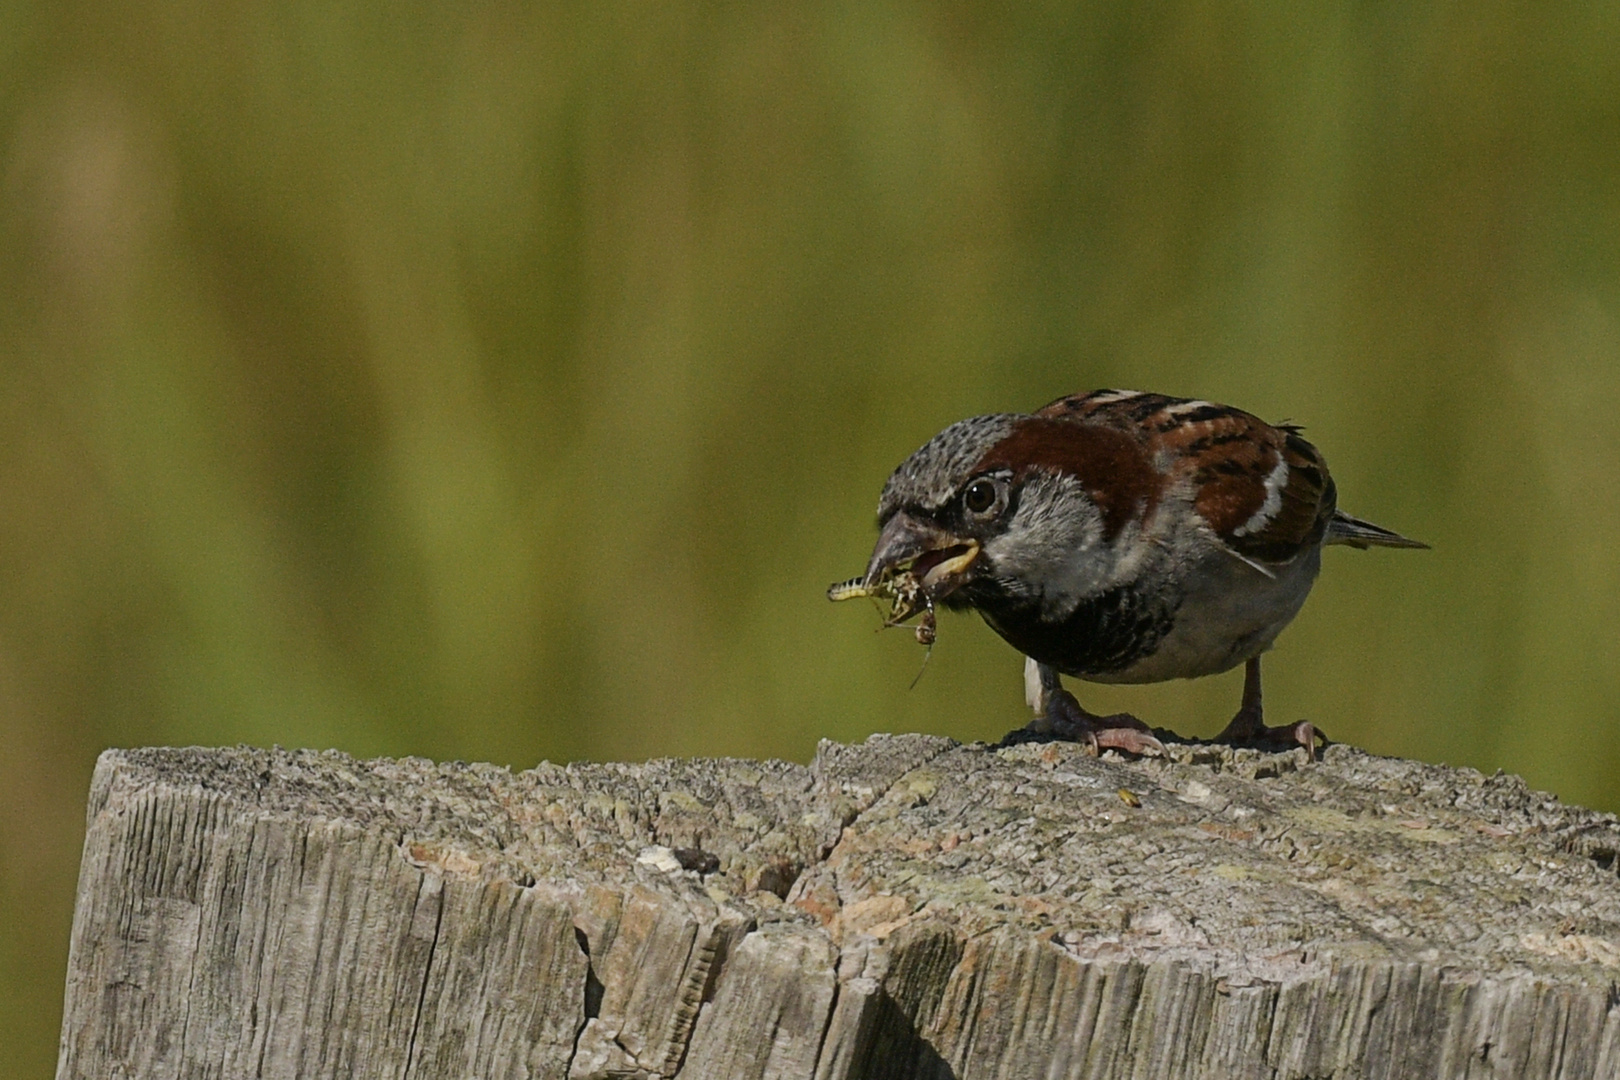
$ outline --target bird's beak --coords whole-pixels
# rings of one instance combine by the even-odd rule
[[[958,538],[932,522],[900,512],[890,518],[880,533],[866,571],[863,584],[868,588],[875,588],[886,574],[910,563],[910,570],[934,600],[940,599],[965,581],[968,571],[981,552],[977,540]]]

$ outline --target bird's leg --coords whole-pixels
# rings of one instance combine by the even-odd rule
[[[1059,673],[1051,667],[1026,657],[1025,674],[1026,701],[1037,717],[1030,725],[1031,730],[1069,740],[1087,743],[1093,756],[1105,749],[1114,749],[1139,756],[1151,752],[1165,757],[1164,748],[1142,721],[1126,713],[1103,716],[1090,713],[1080,706],[1074,695],[1062,687]]]
[[[1316,757],[1316,744],[1319,734],[1311,722],[1303,720],[1286,726],[1271,728],[1264,724],[1263,715],[1260,665],[1260,659],[1257,655],[1246,663],[1244,689],[1241,707],[1226,728],[1214,740],[1234,745],[1256,745],[1285,748],[1295,745],[1304,746],[1313,761]]]
[[[1025,657],[1024,676],[1027,706],[1039,717],[1046,715],[1050,695],[1062,689],[1060,676],[1056,670],[1048,665],[1042,664],[1029,657]]]

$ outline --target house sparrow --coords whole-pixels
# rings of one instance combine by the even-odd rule
[[[1164,749],[1143,723],[1130,715],[1098,716],[1085,711],[1059,681],[1059,673],[1100,683],[1143,683],[1210,675],[1247,665],[1242,705],[1219,741],[1304,746],[1314,758],[1317,733],[1308,721],[1270,729],[1263,722],[1259,659],[1300,609],[1319,571],[1321,548],[1334,544],[1420,548],[1428,546],[1338,511],[1334,484],[1320,453],[1290,424],[1271,425],[1231,406],[1131,391],[1101,390],[1060,399],[1032,414],[995,414],[966,419],[947,427],[899,466],[884,486],[879,505],[880,534],[863,579],[834,588],[840,595],[905,596],[891,623],[935,606],[977,610],[994,630],[1026,656],[1026,697],[1038,716],[1034,728],[1137,754]]]

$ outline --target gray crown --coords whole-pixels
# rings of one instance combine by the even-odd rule
[[[885,519],[903,506],[913,506],[934,511],[948,501],[973,468],[994,445],[1009,435],[1020,414],[993,414],[964,419],[947,427],[904,461],[889,478],[881,494],[878,512],[880,519]]]

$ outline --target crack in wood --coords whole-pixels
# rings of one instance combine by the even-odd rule
[[[444,904],[443,883],[424,872],[420,888],[427,890],[430,885],[434,904],[434,928],[421,974],[421,986],[411,1024],[405,1059],[405,1076],[408,1077],[416,1060],[415,1054],[416,1044],[428,995],[430,977],[442,927]]]

